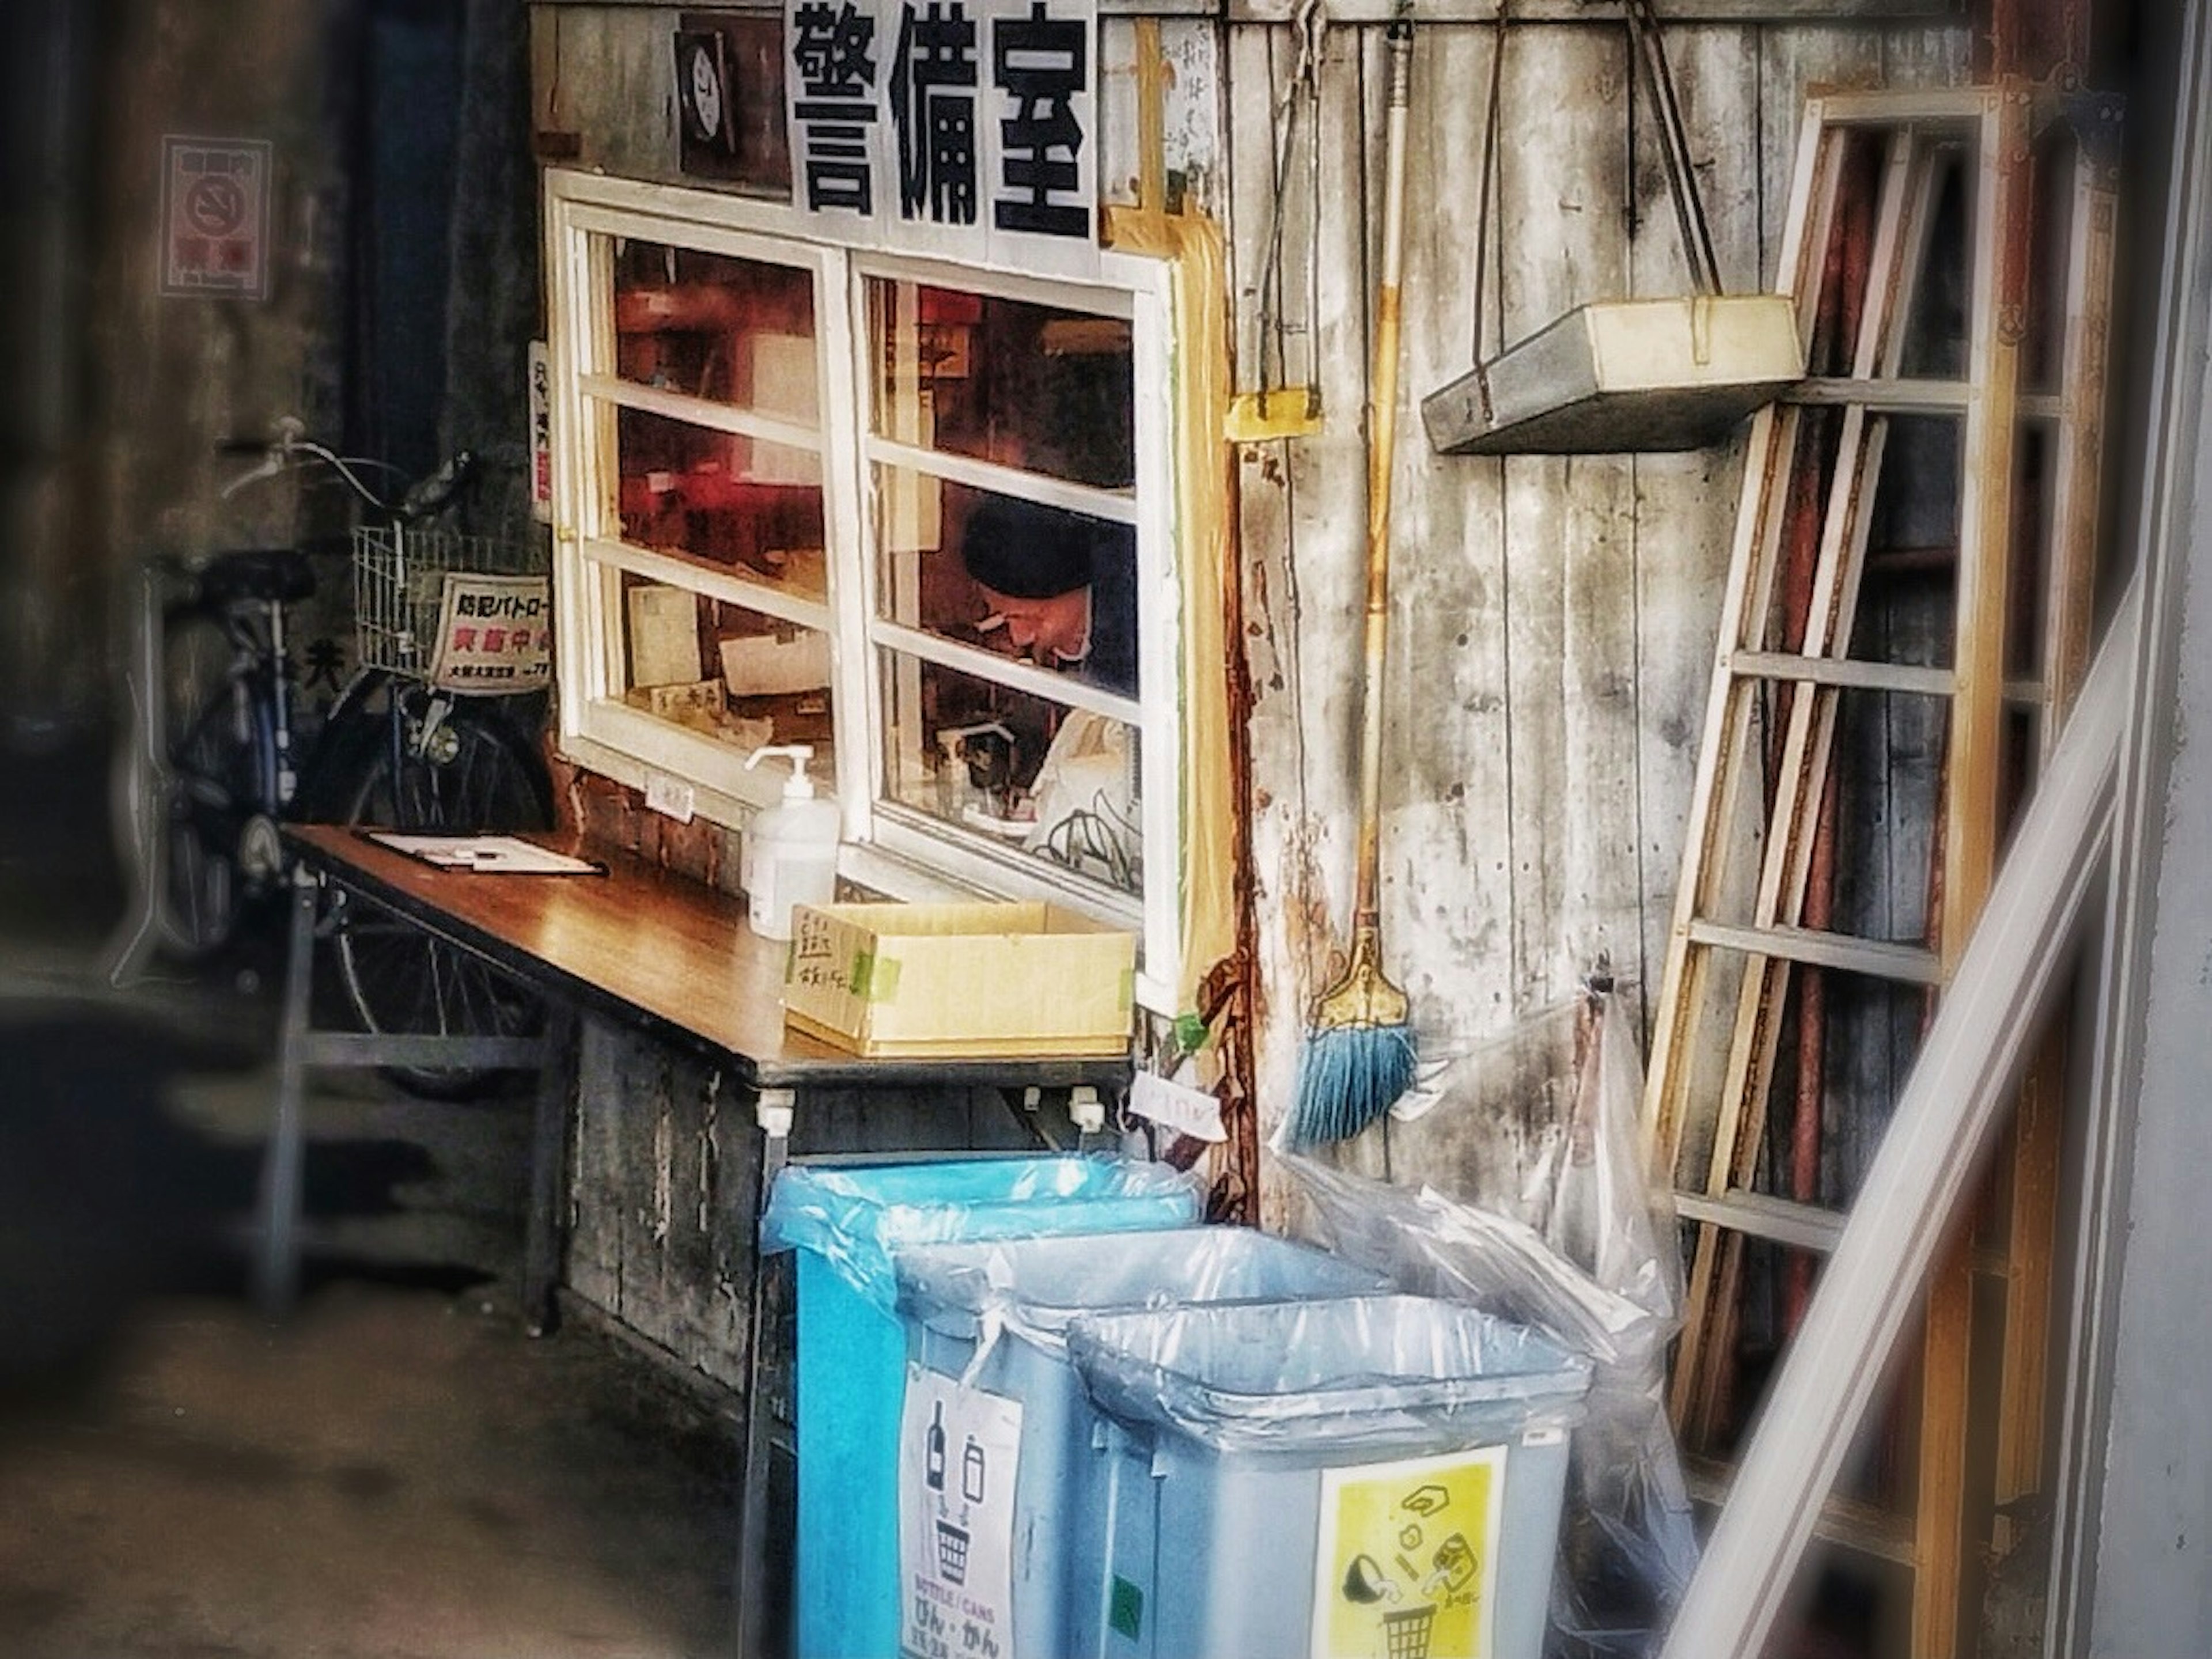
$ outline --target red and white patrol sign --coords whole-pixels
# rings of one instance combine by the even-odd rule
[[[538,690],[550,683],[552,618],[547,577],[455,573],[443,574],[437,632],[429,672],[432,684],[453,692],[496,695]]]
[[[272,149],[266,141],[170,137],[163,138],[163,261],[160,291],[166,295],[224,295],[252,299],[266,298],[269,283],[268,236]]]

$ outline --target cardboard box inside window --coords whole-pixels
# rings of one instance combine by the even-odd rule
[[[802,1031],[864,1055],[887,1057],[1112,1056],[1127,1052],[1133,1016],[1135,936],[1055,904],[979,903],[800,906],[794,911],[783,1000],[789,1024]]]
[[[629,684],[638,689],[696,683],[704,678],[699,635],[698,599],[691,592],[670,586],[653,584],[633,586],[627,592],[630,652]]]

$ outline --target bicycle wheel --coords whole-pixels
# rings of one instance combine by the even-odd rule
[[[418,688],[395,688],[406,733],[396,780],[389,716],[368,716],[348,733],[351,785],[335,815],[343,822],[432,832],[544,830],[552,826],[551,787],[542,761],[507,722],[490,710],[466,702],[453,703],[426,742],[418,736],[428,697]],[[543,1003],[514,979],[376,907],[354,902],[334,933],[342,984],[362,1029],[378,1033],[527,1036],[543,1024]],[[391,1067],[386,1073],[411,1091],[435,1099],[464,1100],[489,1091],[501,1074],[474,1068]]]
[[[237,856],[240,832],[255,809],[257,787],[269,748],[268,716],[235,676],[236,647],[221,623],[207,615],[188,612],[167,621],[163,637],[164,746],[170,775],[164,805],[165,871],[159,902],[160,937],[167,953],[185,962],[205,957],[229,942],[240,915],[243,887]]]

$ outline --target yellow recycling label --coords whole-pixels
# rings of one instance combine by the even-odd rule
[[[1494,1446],[1437,1456],[1322,1471],[1310,1659],[1492,1659],[1492,1605],[1507,1449]]]

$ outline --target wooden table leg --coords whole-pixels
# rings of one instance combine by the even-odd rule
[[[756,1242],[749,1312],[746,1401],[737,1595],[738,1651],[750,1659],[769,1659],[764,1641],[770,1586],[768,1574],[769,1516],[768,1492],[773,1413],[765,1379],[769,1363],[763,1349],[769,1338],[765,1264],[757,1249],[757,1228],[775,1181],[787,1162],[795,1104],[795,1092],[787,1089],[761,1090],[756,1101],[756,1116],[763,1137],[753,1212]]]
[[[560,1210],[564,1189],[568,1112],[574,1068],[575,1015],[567,1005],[555,1000],[548,1006],[533,1114],[529,1202],[521,1282],[522,1315],[526,1328],[533,1338],[550,1334],[557,1322],[554,1293],[558,1280],[562,1234]]]
[[[273,1319],[288,1311],[297,1294],[299,1273],[297,1236],[300,1218],[304,1149],[303,1091],[309,1042],[315,917],[320,886],[315,877],[302,868],[293,872],[276,1106],[260,1176],[258,1252],[256,1272],[256,1295],[264,1315]]]

